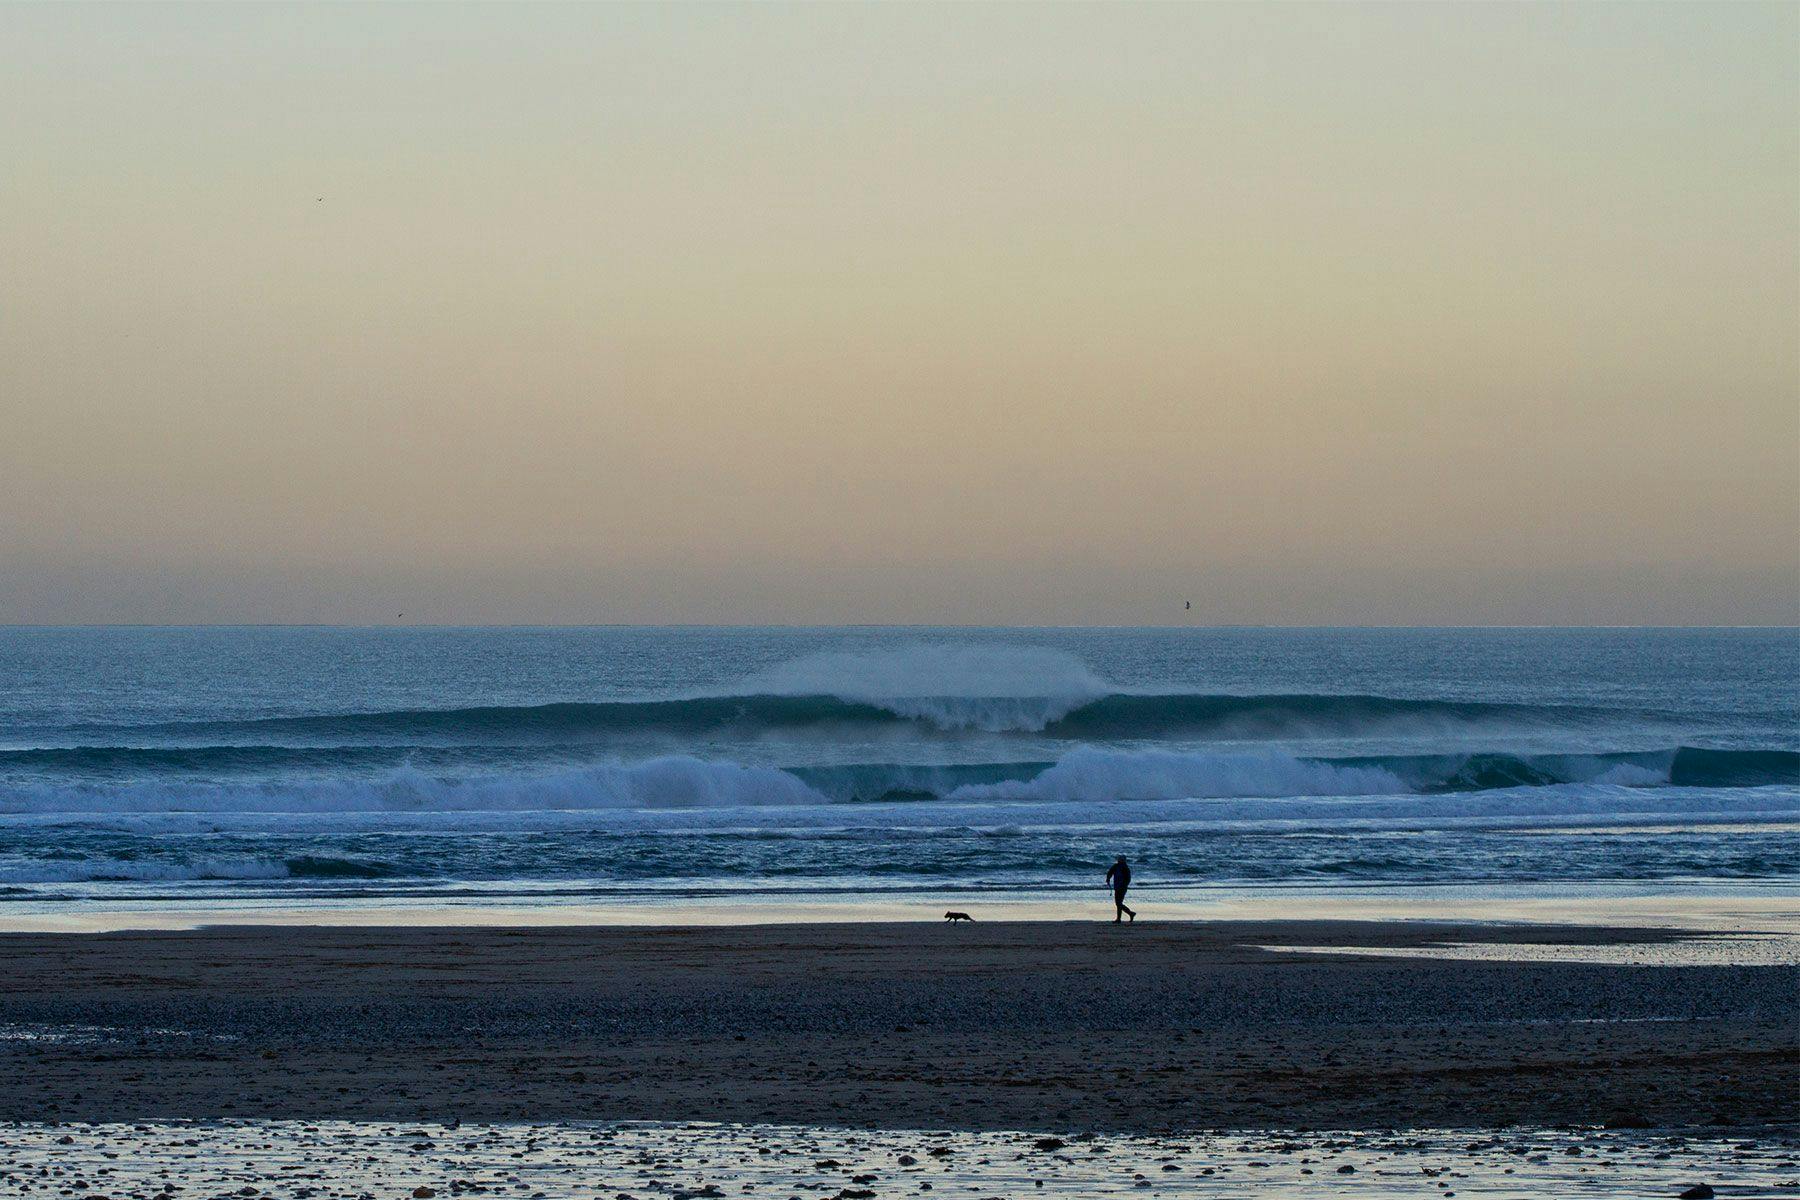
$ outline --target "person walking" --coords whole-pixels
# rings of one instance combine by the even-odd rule
[[[1106,881],[1113,887],[1116,911],[1114,923],[1118,923],[1126,917],[1135,922],[1135,911],[1125,905],[1124,900],[1131,878],[1131,869],[1125,857],[1121,855],[1106,873]]]

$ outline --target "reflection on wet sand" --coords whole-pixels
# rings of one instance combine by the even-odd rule
[[[1470,1197],[1675,1195],[1703,1186],[1733,1197],[1790,1196],[1800,1145],[1792,1130],[1717,1136],[1603,1129],[1216,1134],[1175,1137],[830,1129],[769,1125],[545,1123],[435,1125],[278,1121],[115,1125],[22,1125],[0,1128],[0,1192],[113,1198],[208,1194],[330,1200],[380,1196],[446,1197],[517,1194],[539,1200],[604,1197],[681,1200],[737,1195],[862,1200],[893,1196],[1226,1197],[1254,1190],[1261,1197]]]

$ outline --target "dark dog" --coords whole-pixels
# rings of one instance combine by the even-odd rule
[[[957,911],[950,911],[945,913],[944,919],[951,922],[962,921],[972,921],[973,919],[969,914]]]

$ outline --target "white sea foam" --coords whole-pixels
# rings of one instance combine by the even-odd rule
[[[0,829],[79,825],[154,836],[216,829],[265,832],[369,831],[508,832],[589,829],[623,833],[808,832],[838,829],[1072,828],[1166,824],[1218,829],[1262,827],[1328,831],[1378,827],[1450,828],[1691,822],[1782,823],[1800,819],[1800,787],[1772,786],[1743,788],[1640,786],[1666,777],[1629,766],[1596,781],[1421,794],[1383,767],[1312,762],[1278,754],[1134,753],[1078,749],[1031,778],[962,786],[943,799],[839,804],[781,769],[677,757],[546,774],[443,780],[407,768],[380,779],[271,785],[40,787],[0,789]]]
[[[150,836],[219,831],[279,834],[420,832],[446,834],[595,831],[619,834],[707,834],[729,832],[809,836],[826,830],[907,831],[926,837],[937,831],[1126,828],[1149,826],[1225,831],[1239,829],[1329,833],[1376,829],[1606,828],[1645,825],[1788,825],[1800,820],[1800,790],[1774,788],[1737,790],[1672,788],[1650,789],[1587,784],[1565,784],[1471,793],[1355,796],[1192,798],[1099,804],[1090,801],[882,803],[651,809],[611,808],[557,809],[180,812],[119,814],[63,813],[4,818],[2,827],[82,826]]]
[[[1633,787],[1653,786],[1666,783],[1670,780],[1668,768],[1658,771],[1638,764],[1619,763],[1608,767],[1588,781],[1599,784]]]
[[[87,858],[64,861],[41,861],[0,866],[0,885],[48,884],[111,881],[138,882],[180,882],[184,881],[280,879],[290,877],[290,869],[284,861],[247,857],[208,857],[186,862],[153,861]]]
[[[409,767],[375,780],[330,780],[296,784],[178,784],[166,782],[103,786],[17,787],[0,790],[0,814],[65,813],[420,812],[726,808],[832,805],[832,799],[783,769],[674,756],[627,764],[608,764],[548,774],[441,779]],[[1100,803],[1160,799],[1405,793],[1408,786],[1389,770],[1302,761],[1283,754],[1131,753],[1081,748],[1031,779],[963,786],[945,798],[960,803],[1031,801]],[[903,786],[921,773],[917,768],[893,768],[896,785]]]
[[[1400,777],[1385,769],[1304,761],[1282,754],[1227,754],[1160,752],[1123,752],[1081,747],[1031,779],[964,786],[948,795],[950,801],[1004,800],[1069,801],[1154,800],[1193,798],[1400,794],[1412,790]]]
[[[571,771],[534,775],[439,779],[408,766],[377,780],[330,780],[297,784],[198,785],[163,782],[107,786],[12,787],[0,790],[0,814],[81,813],[116,815],[179,812],[220,814],[247,813],[445,812],[633,808],[666,809],[828,803],[827,799],[792,775],[777,769],[673,756],[629,764],[607,764]]]
[[[847,804],[786,770],[677,756],[551,772],[440,778],[406,766],[381,777],[284,783],[189,784],[170,782],[0,786],[0,826],[69,820],[127,826],[136,819],[178,815],[223,824],[255,814],[282,815],[295,823],[321,825],[355,814],[417,816],[431,824],[529,828],[560,813],[617,814],[632,827],[705,827],[812,828],[880,821],[908,828],[1022,823],[1085,824],[1154,819],[1189,821],[1296,821],[1321,824],[1352,818],[1460,821],[1533,817],[1686,819],[1792,817],[1800,806],[1800,787],[1670,788],[1666,771],[1620,763],[1592,778],[1550,785],[1426,793],[1387,766],[1307,760],[1276,752],[1126,751],[1081,746],[1031,776],[965,784],[938,798]],[[859,794],[878,801],[888,792],[914,790],[931,778],[933,769],[896,765],[865,768]],[[1148,816],[1153,802],[1164,815]]]

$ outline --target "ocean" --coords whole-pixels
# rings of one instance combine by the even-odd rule
[[[13,628],[0,629],[0,914],[246,906],[497,905],[550,908],[708,898],[721,903],[880,897],[901,904],[946,896],[1097,894],[1106,865],[1124,853],[1147,901],[1217,889],[1727,883],[1781,888],[1800,879],[1800,635],[1793,630],[694,628]]]

